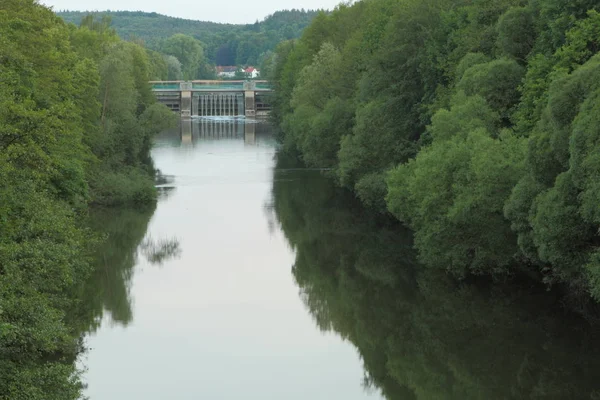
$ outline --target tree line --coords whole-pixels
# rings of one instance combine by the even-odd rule
[[[420,262],[428,268],[450,271],[454,276],[527,274],[549,285],[560,284],[576,297],[600,299],[600,168],[599,99],[600,49],[600,17],[597,1],[454,0],[368,0],[339,6],[329,15],[320,13],[299,39],[282,43],[269,61],[270,77],[275,86],[273,120],[280,129],[279,138],[288,152],[297,154],[311,167],[328,168],[338,184],[352,190],[364,205],[396,217],[413,229]]]
[[[233,66],[261,65],[263,60],[269,56],[274,48],[282,41],[297,38],[316,15],[318,11],[293,9],[278,11],[252,24],[226,24],[204,21],[197,21],[171,17],[155,13],[116,11],[105,11],[91,14],[97,16],[106,16],[111,18],[113,27],[122,38],[129,40],[136,38],[143,41],[148,48],[162,52],[171,46],[168,42],[173,35],[184,35],[195,40],[203,48],[205,61],[210,65]],[[89,12],[64,11],[56,13],[70,23],[78,24]],[[210,74],[203,73],[193,78],[211,78]],[[180,63],[185,64],[184,60],[180,58]]]
[[[74,362],[81,349],[80,326],[74,310],[87,293],[81,287],[92,271],[91,254],[103,238],[85,227],[89,206],[133,205],[140,207],[153,204],[155,199],[154,172],[149,153],[153,134],[174,124],[174,115],[165,107],[156,103],[148,82],[160,66],[156,54],[133,42],[121,41],[105,20],[86,18],[79,27],[68,25],[51,11],[34,0],[4,0],[0,10],[0,400],[64,400],[80,398],[83,385]]]

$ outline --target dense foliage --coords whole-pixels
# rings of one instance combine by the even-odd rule
[[[257,21],[253,24],[243,25],[225,24],[203,21],[196,21],[170,17],[154,13],[117,11],[100,12],[96,14],[109,16],[112,20],[112,25],[121,38],[127,39],[136,38],[142,39],[149,48],[157,50],[162,50],[164,46],[164,41],[177,34],[181,34],[197,39],[205,50],[206,57],[209,62],[218,65],[259,65],[281,41],[297,38],[318,12],[292,9],[280,11],[268,16],[262,21]],[[57,14],[69,22],[78,24],[88,12],[63,11]],[[199,76],[203,78],[210,76]]]
[[[549,284],[562,283],[582,299],[589,294],[600,300],[600,177],[598,121],[600,62],[600,7],[596,1],[537,0],[469,1],[366,0],[349,5],[340,5],[331,15],[319,14],[298,40],[280,44],[269,67],[276,89],[273,118],[281,129],[280,138],[287,150],[299,154],[308,166],[330,168],[338,183],[353,190],[363,203],[382,212],[387,210],[413,229],[420,260],[428,267],[447,270],[460,277],[470,274],[504,275],[526,272]]]
[[[121,41],[105,22],[87,18],[80,28],[66,24],[50,10],[31,0],[3,0],[0,10],[0,400],[66,400],[79,398],[81,385],[73,360],[80,347],[77,327],[67,322],[66,314],[75,304],[79,286],[91,270],[88,258],[91,246],[99,239],[81,226],[88,204],[151,204],[156,195],[153,185],[153,169],[149,161],[150,138],[159,130],[173,122],[174,116],[163,106],[156,104],[148,83],[152,72],[159,68],[152,62],[155,58],[139,45]]]
[[[363,361],[366,387],[381,391],[387,400],[540,399],[595,399],[598,395],[599,360],[600,350],[598,334],[584,320],[565,313],[559,304],[561,297],[526,279],[490,284],[484,279],[458,283],[442,271],[419,268],[412,246],[412,233],[397,224],[364,209],[351,194],[340,189],[314,171],[291,170],[281,158],[273,182],[273,209],[290,244],[297,252],[293,272],[303,301],[320,330],[335,332],[355,345]]]

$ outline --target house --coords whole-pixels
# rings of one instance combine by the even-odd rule
[[[245,69],[244,70],[245,74],[247,78],[256,78],[260,76],[260,71],[257,69],[251,66],[250,66]]]
[[[238,67],[234,66],[217,66],[216,68],[216,72],[218,77],[227,78],[234,78],[238,69]]]
[[[254,67],[250,66],[245,68],[239,68],[235,66],[216,66],[216,72],[217,76],[221,78],[233,78],[242,76],[248,79],[256,78],[260,76],[260,71]]]

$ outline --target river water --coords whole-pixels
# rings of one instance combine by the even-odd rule
[[[88,284],[82,314],[93,321],[84,341],[88,349],[79,362],[85,368],[86,394],[91,400],[236,399],[352,400],[357,399],[600,399],[600,335],[584,321],[565,313],[561,298],[527,282],[496,283],[483,281],[457,283],[445,275],[418,266],[409,232],[393,222],[364,210],[351,195],[335,187],[323,171],[307,170],[278,154],[269,124],[241,120],[205,119],[185,123],[178,129],[160,134],[152,154],[157,168],[163,173],[158,204],[150,209],[97,211],[92,217],[91,227],[108,238],[98,252],[96,272]]]
[[[104,283],[106,300],[97,328],[85,341],[89,350],[82,361],[86,368],[87,395],[93,400],[238,399],[378,399],[378,393],[364,390],[362,365],[355,347],[335,333],[320,331],[307,311],[291,272],[296,255],[279,226],[271,206],[276,146],[267,123],[246,123],[242,120],[203,119],[194,121],[181,129],[163,133],[157,140],[152,155],[156,166],[166,177],[156,210],[115,210],[96,216],[97,226],[111,235],[101,257],[102,270],[109,270],[113,279]]]

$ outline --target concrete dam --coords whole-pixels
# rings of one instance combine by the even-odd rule
[[[270,101],[273,91],[268,81],[220,81],[197,80],[193,81],[153,81],[149,83],[159,102],[163,103],[173,111],[179,113],[182,117],[201,116],[245,116],[250,117],[267,116],[271,108]]]

